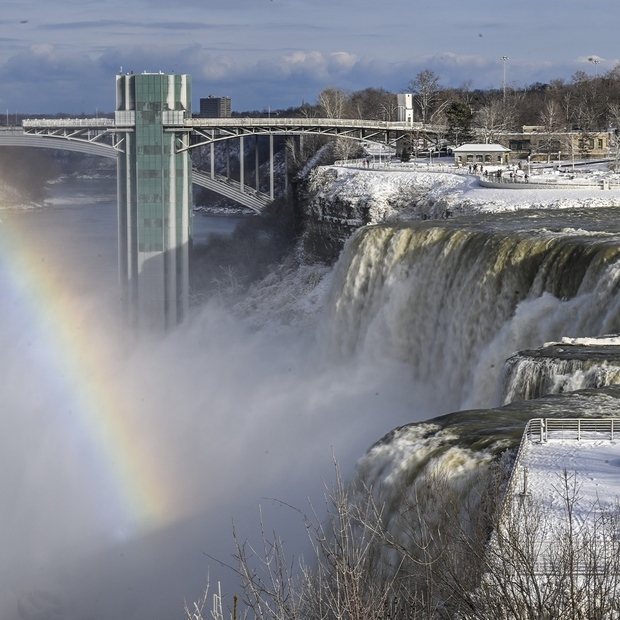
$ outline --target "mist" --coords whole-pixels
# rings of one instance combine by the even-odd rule
[[[280,533],[289,553],[297,555],[305,549],[306,533],[299,515],[273,498],[307,511],[309,501],[320,509],[325,484],[333,478],[335,456],[347,476],[371,444],[395,427],[436,413],[412,387],[409,366],[384,359],[367,365],[358,360],[330,362],[316,328],[252,330],[233,317],[229,308],[210,302],[198,308],[186,323],[167,335],[138,339],[126,332],[116,307],[115,260],[107,251],[115,242],[112,206],[94,201],[88,205],[85,225],[52,226],[60,211],[2,217],[0,262],[0,355],[2,362],[0,477],[5,502],[0,522],[0,542],[4,559],[0,574],[0,615],[3,619],[138,620],[182,617],[182,603],[199,597],[209,573],[212,586],[220,580],[225,597],[241,593],[233,575],[208,556],[231,562],[233,521],[240,536],[258,542],[260,505],[267,530]]]

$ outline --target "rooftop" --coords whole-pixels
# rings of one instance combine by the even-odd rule
[[[470,144],[464,144],[452,150],[456,153],[463,152],[508,152],[511,150],[499,144],[480,144],[472,143]]]

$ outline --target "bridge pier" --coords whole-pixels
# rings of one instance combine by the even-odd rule
[[[245,183],[244,174],[245,170],[244,143],[244,136],[240,136],[239,155],[240,179],[240,190],[243,194],[245,190]]]
[[[189,248],[192,231],[192,167],[188,149],[178,149],[189,146],[190,130],[184,127],[185,120],[191,117],[191,85],[189,75],[158,74],[118,75],[116,82],[117,92],[115,122],[117,135],[122,137],[124,147],[117,157],[118,193],[119,273],[130,322],[137,328],[163,330],[177,325],[187,313],[189,293]]]

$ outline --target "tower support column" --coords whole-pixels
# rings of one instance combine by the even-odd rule
[[[117,76],[116,116],[116,130],[124,145],[117,158],[118,182],[119,274],[130,322],[137,328],[163,330],[177,325],[187,313],[189,290],[189,249],[192,233],[192,167],[188,150],[190,130],[184,127],[185,118],[191,118],[191,81],[189,75],[146,74]]]

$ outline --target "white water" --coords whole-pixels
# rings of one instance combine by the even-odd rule
[[[502,404],[540,397],[549,394],[565,393],[585,389],[620,384],[620,362],[617,358],[617,344],[607,348],[559,346],[553,346],[533,352],[525,352],[517,354],[508,359],[502,372]]]
[[[325,321],[326,339],[333,356],[344,358],[358,356],[367,359],[396,358],[410,364],[412,381],[431,388],[443,410],[499,405],[499,377],[504,361],[515,352],[567,336],[601,336],[619,328],[620,300],[617,294],[620,278],[620,263],[617,247],[611,245],[608,234],[584,238],[584,234],[524,233],[477,231],[463,222],[462,227],[441,223],[398,228],[377,226],[366,229],[349,244],[336,272],[329,320]],[[582,259],[574,247],[588,248]]]

